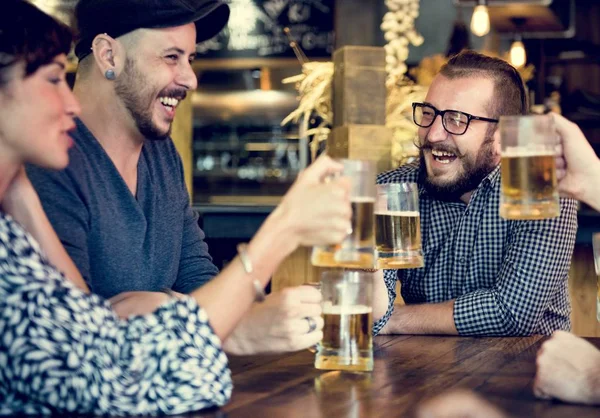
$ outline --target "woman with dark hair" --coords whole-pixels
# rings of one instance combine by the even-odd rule
[[[82,289],[87,290],[85,282],[63,248],[46,218],[36,193],[28,180],[22,167],[24,160],[16,154],[27,152],[33,163],[57,169],[62,168],[68,163],[68,147],[72,143],[68,133],[74,126],[73,118],[79,111],[79,105],[64,80],[66,55],[69,51],[72,39],[70,30],[31,6],[20,1],[8,1],[5,5],[8,11],[14,9],[15,13],[3,13],[0,17],[0,104],[2,109],[0,131],[0,197],[0,202],[5,213],[12,215],[15,220],[22,223],[46,251],[49,260]]]
[[[148,303],[158,307],[153,313],[120,320],[107,301],[89,292],[77,269],[69,258],[45,216],[37,196],[23,169],[24,162],[61,170],[68,164],[68,149],[72,144],[69,134],[80,108],[65,80],[66,57],[71,41],[70,31],[24,0],[4,0],[2,5],[6,12],[0,15],[0,198],[0,414],[63,414],[71,412],[90,414],[175,414],[227,403],[232,389],[230,374],[221,344],[245,315],[254,301],[264,296],[263,289],[278,264],[300,245],[323,245],[341,242],[350,227],[349,182],[343,178],[326,184],[322,178],[341,171],[341,165],[324,156],[303,172],[248,245],[240,247],[239,256],[212,281],[189,295],[179,298],[160,293],[149,294]],[[322,336],[322,320],[315,325],[299,319],[299,325],[307,325],[306,340]]]

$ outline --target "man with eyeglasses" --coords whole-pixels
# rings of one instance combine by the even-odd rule
[[[570,328],[570,308],[567,280],[577,227],[576,202],[571,199],[561,199],[561,215],[553,219],[530,221],[509,221],[499,217],[500,173],[500,144],[498,122],[500,116],[527,113],[527,101],[523,82],[517,71],[505,61],[466,50],[451,58],[434,80],[423,103],[413,103],[413,119],[419,127],[418,144],[420,151],[419,161],[379,175],[378,183],[416,182],[419,186],[424,268],[380,271],[374,298],[374,333],[445,334],[500,336],[546,334]],[[407,305],[394,306],[396,281],[401,282],[401,293]]]

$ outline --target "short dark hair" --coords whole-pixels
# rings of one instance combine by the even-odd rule
[[[63,53],[68,54],[70,50],[73,38],[71,30],[65,25],[59,22],[24,0],[3,0],[2,8],[6,11],[0,14],[0,87],[7,83],[6,77],[9,68],[21,61],[25,63],[25,77],[34,73],[42,66],[48,64],[57,56]]]
[[[480,76],[490,78],[494,81],[494,97],[492,101],[490,110],[491,116],[496,118],[507,115],[528,114],[528,100],[523,80],[516,68],[511,65],[507,62],[501,59],[484,55],[471,50],[465,50],[450,58],[448,62],[441,68],[440,73],[444,76],[451,79],[475,76]]]

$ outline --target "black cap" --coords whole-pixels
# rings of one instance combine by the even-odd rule
[[[222,0],[80,0],[75,10],[75,14],[79,31],[79,40],[76,45],[75,52],[80,61],[90,53],[93,39],[99,34],[105,33],[114,38],[124,35],[137,29],[146,28],[165,28],[179,26],[194,22],[196,26],[196,43],[210,39],[219,33],[227,23],[230,12],[228,5]]]

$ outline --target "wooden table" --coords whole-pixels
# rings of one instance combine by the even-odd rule
[[[288,418],[305,417],[411,417],[420,401],[453,388],[471,388],[512,416],[517,417],[566,417],[573,418],[600,417],[600,408],[571,405],[558,402],[537,400],[532,393],[536,352],[545,338],[540,336],[517,338],[478,338],[423,336],[384,336],[375,338],[375,366],[372,374],[360,374],[320,371],[313,368],[314,355],[307,351],[287,355],[232,358],[230,363],[234,381],[234,394],[230,403],[220,410],[187,415],[195,417],[284,417]],[[588,340],[600,348],[600,338]]]

